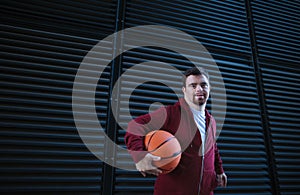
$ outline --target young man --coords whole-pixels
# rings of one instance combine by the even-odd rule
[[[136,164],[136,168],[144,177],[147,174],[153,174],[157,176],[154,189],[154,195],[212,195],[214,190],[218,185],[225,187],[227,183],[227,177],[223,170],[222,163],[215,140],[216,132],[216,124],[214,119],[205,108],[209,96],[210,90],[209,75],[204,69],[198,68],[192,68],[187,70],[184,74],[182,91],[184,95],[178,102],[170,106],[160,108],[152,113],[141,116],[135,119],[129,123],[125,139],[126,144]],[[152,162],[160,160],[160,157],[154,156],[149,153],[145,152],[145,148],[143,143],[144,135],[153,130],[159,129],[165,130],[176,136],[182,147],[183,151],[179,165],[171,172],[167,174],[160,174],[161,170],[151,164]]]

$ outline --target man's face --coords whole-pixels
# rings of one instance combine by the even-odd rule
[[[199,106],[201,106],[205,107],[207,101],[209,97],[210,87],[208,80],[205,75],[191,75],[186,78],[186,86],[182,88],[182,90],[184,94],[184,98],[187,102],[188,104],[194,108],[199,109]]]

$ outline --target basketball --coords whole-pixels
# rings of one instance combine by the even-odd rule
[[[148,133],[145,137],[144,143],[147,150],[147,151],[153,155],[161,157],[161,160],[157,161],[153,161],[153,164],[161,170],[162,170],[162,174],[165,174],[170,172],[175,169],[179,162],[181,157],[181,147],[176,137],[170,133],[166,131],[162,130],[156,130]]]

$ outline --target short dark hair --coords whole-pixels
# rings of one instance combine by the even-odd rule
[[[183,74],[182,83],[185,88],[186,84],[186,78],[191,75],[204,75],[208,80],[209,82],[209,75],[208,73],[204,68],[200,67],[192,67],[194,68],[190,68],[186,70]]]

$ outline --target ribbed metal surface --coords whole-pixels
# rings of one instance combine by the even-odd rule
[[[226,86],[227,102],[227,110],[225,123],[218,141],[224,163],[224,167],[229,178],[229,186],[225,189],[218,189],[215,194],[271,194],[271,189],[267,166],[267,158],[264,144],[264,140],[257,95],[254,71],[250,61],[251,56],[249,35],[247,25],[245,6],[243,2],[211,2],[201,1],[197,2],[177,1],[127,1],[126,23],[127,27],[149,24],[165,25],[179,29],[192,35],[210,51],[220,68]],[[130,107],[132,116],[134,117],[147,113],[151,104],[157,102],[167,105],[172,104],[177,101],[176,95],[167,86],[154,82],[148,82],[135,89],[131,97]],[[146,61],[161,61],[169,64],[181,71],[191,67],[191,63],[177,53],[167,50],[156,48],[143,48],[126,52],[123,56],[123,71],[124,71]],[[127,172],[117,169],[116,174],[115,194],[130,194],[151,193],[155,178],[151,177],[144,178],[138,173]],[[179,94],[181,90],[180,78],[174,78],[172,73],[168,73],[162,68],[154,66],[150,67],[143,66],[148,71],[133,74],[124,79],[120,94],[124,93],[137,83],[146,78],[151,80],[152,74],[156,74],[155,78],[167,84],[179,83],[173,85]],[[215,101],[220,103],[223,99],[218,99],[221,95],[219,89],[215,87],[212,92],[216,97]],[[123,143],[124,130],[120,129],[118,139],[119,143]],[[129,117],[120,113],[120,119],[125,121]],[[219,86],[219,82],[216,78],[212,83],[212,86]],[[130,160],[129,156],[123,155],[121,158]],[[215,118],[219,121],[219,116],[216,112]],[[208,64],[203,64],[205,68],[210,68]],[[119,107],[125,106],[126,102]]]
[[[265,150],[263,130],[261,124],[260,112],[258,102],[255,79],[252,67],[249,66],[248,60],[236,57],[230,58],[227,56],[222,56],[223,59],[219,61],[217,55],[216,58],[221,70],[225,81],[228,105],[227,104],[226,120],[218,141],[218,145],[224,162],[224,167],[229,177],[228,186],[225,190],[216,191],[216,193],[223,194],[271,194],[270,178],[269,177],[267,161],[267,155]]]
[[[299,100],[300,91],[298,87],[299,80],[300,68],[296,64],[293,68],[283,64],[267,63],[262,63],[262,67],[265,95],[268,111],[269,122],[272,138],[277,169],[278,179],[282,195],[283,194],[295,194],[299,193],[299,189],[300,181],[299,177],[300,171],[299,165],[300,161],[299,148],[300,150],[300,136],[299,132],[300,124],[299,120],[300,116]]]
[[[155,24],[172,26],[184,31],[192,35],[203,43],[208,48],[213,47],[234,52],[250,52],[247,26],[244,8],[244,3],[240,1],[229,2],[219,1],[221,2],[194,1],[165,1],[161,0],[151,1],[143,1],[133,0],[127,2],[126,22],[126,26],[129,27],[135,26],[141,24]],[[225,43],[231,43],[229,45]]]
[[[253,17],[255,26],[255,30],[257,39],[257,43],[259,51],[259,57],[270,58],[272,59],[285,61],[293,63],[298,63],[300,60],[300,48],[299,50],[300,39],[299,30],[300,26],[299,15],[299,11],[300,1],[264,1],[252,1],[253,13]]]
[[[276,164],[276,172],[281,194],[298,194],[300,183],[299,177],[300,171],[299,167],[300,157],[299,152],[300,146],[299,142],[300,138],[299,133],[300,127],[299,116],[300,91],[298,86],[300,69],[299,67],[300,53],[300,35],[299,9],[300,1],[252,1],[253,13],[253,19],[255,23],[255,29],[259,59],[262,75],[265,99],[267,108],[269,126],[272,138],[273,151]]]
[[[0,89],[1,129],[0,133],[1,173],[1,192],[12,193],[18,192],[29,193],[37,192],[70,193],[89,193],[93,192],[97,194],[101,193],[102,171],[102,162],[91,154],[81,140],[75,127],[72,110],[72,89],[75,76],[80,63],[85,55],[96,43],[114,30],[115,2],[83,1],[36,1],[32,2],[20,1],[1,1],[1,59],[0,76],[1,80]],[[105,126],[108,95],[109,68],[103,75],[99,82],[99,88],[96,94],[97,98],[96,102],[99,119],[102,125]],[[94,143],[96,148],[103,148],[102,137],[94,137]],[[109,53],[113,48],[108,48]]]

